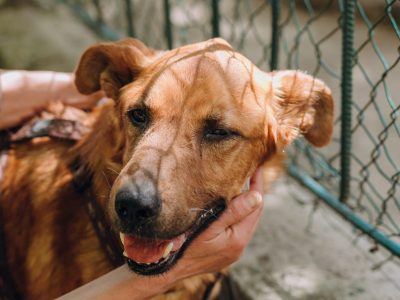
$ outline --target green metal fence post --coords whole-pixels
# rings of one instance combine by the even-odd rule
[[[126,12],[127,28],[127,32],[128,36],[134,37],[135,35],[134,25],[133,18],[134,20],[133,15],[134,13],[133,4],[131,0],[125,0],[126,8]]]
[[[279,0],[271,0],[271,6],[272,22],[271,31],[272,29],[271,40],[271,49],[270,66],[270,70],[276,70],[278,67],[279,42],[279,38],[280,34],[279,30],[280,8],[280,4]]]
[[[354,52],[353,47],[354,23],[355,7],[355,0],[344,1],[344,8],[342,28],[342,68],[341,91],[342,104],[341,119],[341,170],[340,193],[340,200],[343,202],[347,201],[350,191],[351,157],[351,128],[352,106],[352,72],[353,56]]]
[[[220,16],[219,9],[219,0],[212,0],[212,17],[211,21],[212,29],[212,37],[219,37],[220,35],[219,20]]]
[[[167,41],[168,48],[171,49],[173,48],[173,42],[172,25],[170,17],[170,1],[168,0],[164,0],[164,8],[165,26],[165,34]]]
[[[92,18],[83,5],[77,2],[72,2],[64,0],[60,0],[58,1],[68,6],[74,14],[76,14],[79,19],[90,28],[99,35],[102,39],[114,41],[120,39],[121,37],[118,32],[115,31],[104,22],[99,22],[99,16],[96,20]]]
[[[100,1],[98,0],[92,0],[92,2],[96,9],[96,15],[97,19],[96,21],[100,24],[104,23],[102,8],[101,9]]]

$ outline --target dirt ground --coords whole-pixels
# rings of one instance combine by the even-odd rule
[[[270,300],[295,300],[392,300],[399,299],[400,291],[400,264],[398,259],[387,260],[390,256],[383,250],[370,253],[367,249],[373,249],[374,244],[366,238],[358,236],[352,227],[328,207],[320,202],[315,206],[315,196],[299,185],[289,177],[284,177],[275,185],[270,194],[264,197],[265,205],[264,214],[254,238],[240,261],[233,266],[231,273],[231,285],[236,291],[237,299]]]
[[[368,252],[374,245],[364,237],[359,237],[355,230],[321,202],[315,207],[315,196],[286,176],[275,187],[269,195],[265,196],[265,212],[255,237],[242,258],[231,270],[231,285],[241,299],[273,300],[282,299],[336,299],[379,300],[400,299],[400,259],[389,259],[389,254],[383,250]],[[99,40],[91,31],[85,28],[69,10],[58,5],[56,9],[40,10],[28,8],[0,10],[0,68],[37,69],[72,71],[82,52],[87,46]],[[245,39],[243,52],[255,61],[262,61],[264,53],[257,39],[257,33],[269,42],[269,11],[265,10],[255,21],[261,32],[252,33]],[[177,32],[175,44],[197,40],[203,40],[208,31],[188,27],[186,10],[172,9],[172,15]],[[340,35],[336,35],[322,46],[324,58],[335,70],[339,71],[340,61]],[[397,46],[387,42],[394,33],[380,28],[376,40],[391,63],[398,55]],[[355,93],[361,104],[369,100],[369,89],[360,70],[355,69]],[[358,134],[353,144],[353,151],[366,159],[370,156],[371,144],[366,134]],[[376,61],[372,48],[368,47],[360,58],[365,64],[368,73],[376,80],[380,75],[381,67],[368,62]],[[310,44],[302,45],[302,56],[298,68],[313,70],[316,53]],[[248,25],[245,21],[231,25],[227,18],[220,24],[223,36],[231,36],[232,32]],[[372,132],[377,135],[382,127],[376,114],[371,109],[365,117]],[[322,70],[318,76],[323,78],[332,88],[334,95],[339,98],[340,83]],[[200,23],[210,18],[203,4],[196,4],[191,12]],[[318,26],[321,35],[337,21],[337,15],[319,20]],[[388,78],[388,85],[394,90],[398,86],[399,67]],[[379,175],[371,179],[377,187],[386,192],[387,182]],[[153,37],[148,28],[138,28],[148,41]],[[161,30],[153,35],[157,40],[154,45],[165,46],[160,40],[163,34]],[[391,138],[387,143],[392,149],[398,149],[399,140]],[[337,142],[323,151],[328,154],[336,153],[338,146]],[[289,31],[285,33],[289,44],[293,41],[295,31]],[[390,209],[396,219],[400,217],[398,209],[390,204]],[[153,26],[159,26],[162,19],[155,16]],[[223,1],[223,9],[229,9],[231,2]],[[285,57],[281,57],[281,67],[285,68]],[[382,111],[387,115],[390,109],[385,105]],[[143,7],[137,18],[146,19],[140,13],[145,11]],[[383,162],[389,173],[393,170]],[[355,165],[355,175],[360,168]],[[360,27],[364,35],[366,28]],[[356,44],[363,42],[356,38]],[[235,40],[237,46],[241,40]],[[377,93],[385,94],[381,89]],[[339,133],[336,127],[336,138]]]

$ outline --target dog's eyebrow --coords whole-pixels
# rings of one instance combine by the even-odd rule
[[[145,108],[150,110],[150,109],[149,105],[146,104],[147,98],[148,100],[148,95],[146,94],[142,94],[138,99],[138,100],[133,103],[131,103],[127,106],[126,110],[129,111],[136,108]]]
[[[207,121],[214,122],[218,122],[222,120],[222,117],[220,113],[212,113],[214,114],[210,114],[205,117],[206,122]]]
[[[219,114],[213,113],[215,114],[207,115],[203,120],[204,124],[208,126],[213,126],[215,127],[220,126],[227,127],[228,125],[221,114]]]
[[[209,123],[207,124],[214,125],[228,127],[234,127],[233,120],[233,118],[232,118],[227,115],[226,114],[227,111],[225,109],[223,112],[217,111],[211,112],[207,115],[204,118],[204,122]]]
[[[204,119],[204,124],[208,126],[216,127],[222,125],[221,118],[216,116],[209,116]]]

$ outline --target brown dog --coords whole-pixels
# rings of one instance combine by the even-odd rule
[[[302,133],[314,146],[322,146],[329,142],[332,131],[333,104],[330,90],[321,81],[297,71],[262,72],[246,58],[234,51],[228,43],[220,38],[164,52],[157,52],[132,39],[119,42],[99,44],[90,48],[83,54],[76,73],[76,84],[80,92],[87,94],[103,89],[113,102],[102,106],[89,116],[93,129],[74,146],[67,142],[42,137],[17,146],[10,150],[1,189],[1,199],[8,263],[20,294],[27,299],[49,299],[63,294],[113,269],[106,257],[83,205],[82,196],[72,184],[74,177],[71,165],[77,161],[91,176],[90,190],[108,217],[109,224],[121,235],[128,264],[133,271],[146,275],[167,272],[181,256],[192,239],[222,212],[226,202],[240,193],[245,181],[260,164],[264,164],[269,183],[281,167],[282,149]],[[180,297],[184,299],[200,299],[211,276],[197,276],[198,291],[193,294],[181,284]]]

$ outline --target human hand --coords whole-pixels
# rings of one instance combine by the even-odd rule
[[[180,280],[198,274],[216,272],[221,270],[238,260],[253,235],[262,214],[263,208],[262,202],[263,184],[262,171],[259,167],[251,178],[249,191],[244,192],[233,199],[218,220],[213,223],[191,243],[183,256],[171,270],[160,276],[140,276],[135,274],[125,265],[62,297],[62,300],[90,299],[103,300],[113,299],[117,300],[132,299],[147,299],[165,292],[171,288]]]
[[[98,100],[105,96],[102,90],[91,95],[81,95],[75,87],[73,74],[56,72],[42,71],[19,71],[4,71],[0,72],[0,130],[18,125],[23,121],[46,108],[51,101],[58,101],[79,108],[89,108],[94,107]]]
[[[106,96],[102,90],[101,90],[89,95],[84,95],[78,92],[74,82],[75,74],[65,73],[53,73],[52,84],[50,90],[49,97],[51,97],[50,101],[58,101],[64,104],[73,106],[79,108],[86,109],[93,108],[99,99]]]
[[[254,233],[263,211],[262,199],[263,187],[262,169],[258,168],[250,180],[250,189],[236,197],[228,204],[227,208],[220,217],[208,228],[193,241],[175,267],[167,275],[183,279],[183,278],[194,275],[207,272],[217,272],[239,259]]]

